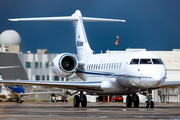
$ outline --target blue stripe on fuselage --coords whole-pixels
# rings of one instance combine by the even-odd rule
[[[115,76],[119,76],[119,75],[111,73],[103,72],[97,72],[91,71],[93,72],[86,71],[86,72],[82,70],[80,71],[76,71],[76,73],[81,73],[88,74],[101,75],[111,76],[111,75]]]

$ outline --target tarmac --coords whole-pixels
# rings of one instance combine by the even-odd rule
[[[82,107],[74,108],[72,102],[65,103],[59,102],[55,103],[49,102],[23,102],[22,104],[14,102],[1,102],[0,105],[0,120],[35,120],[33,119],[40,120],[57,120],[61,119],[72,120],[89,120],[104,119],[108,120],[117,119],[180,119],[180,104],[178,103],[155,103],[155,107],[153,108],[146,108],[144,107],[144,103],[141,103],[139,108],[127,108],[125,103],[89,103],[88,102],[87,107],[83,108]]]

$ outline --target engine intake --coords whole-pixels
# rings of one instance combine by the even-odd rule
[[[68,53],[65,53],[61,54],[55,57],[52,62],[51,64],[51,68],[54,74],[55,74],[60,77],[66,77],[71,75],[76,72],[77,66],[78,68],[78,63],[77,58],[72,54]]]
[[[60,67],[63,71],[68,72],[72,72],[70,71],[74,70],[75,66],[76,68],[77,63],[76,59],[72,56],[68,56],[64,55],[66,56],[61,59],[59,59],[59,69]]]

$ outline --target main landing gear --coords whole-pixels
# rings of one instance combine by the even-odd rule
[[[22,103],[22,99],[21,101],[18,97],[17,99],[17,103]]]
[[[152,100],[152,89],[148,88],[147,90],[146,97],[147,101],[145,103],[145,107],[147,108],[151,107],[149,108],[154,108],[154,102]]]
[[[127,95],[126,102],[126,106],[128,107],[132,107],[132,102],[134,106],[135,107],[139,107],[139,98],[137,94],[133,94],[131,95]],[[146,94],[144,91],[143,95],[146,95],[147,102],[146,100],[145,104],[146,109],[147,108],[151,107],[149,108],[154,108],[154,102],[152,100],[152,89],[148,88]]]
[[[126,106],[128,107],[132,107],[132,102],[134,106],[135,107],[139,107],[139,96],[136,94],[132,94],[132,97],[131,95],[127,95],[126,102]]]
[[[74,97],[74,107],[79,107],[80,102],[81,104],[82,107],[86,107],[87,105],[87,99],[85,95],[83,95],[83,91],[80,91],[80,96],[76,95]]]

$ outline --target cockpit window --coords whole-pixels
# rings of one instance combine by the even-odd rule
[[[163,64],[162,60],[157,58],[145,59],[140,59],[142,58],[138,59],[132,59],[130,63],[131,65],[140,64]]]
[[[154,65],[155,64],[163,64],[163,62],[159,59],[152,59]]]
[[[15,85],[14,88],[18,88],[19,86],[20,85]]]
[[[130,63],[131,64],[138,64],[139,60],[140,59],[132,59]]]
[[[152,64],[151,60],[149,59],[141,59],[140,62],[140,64]]]

